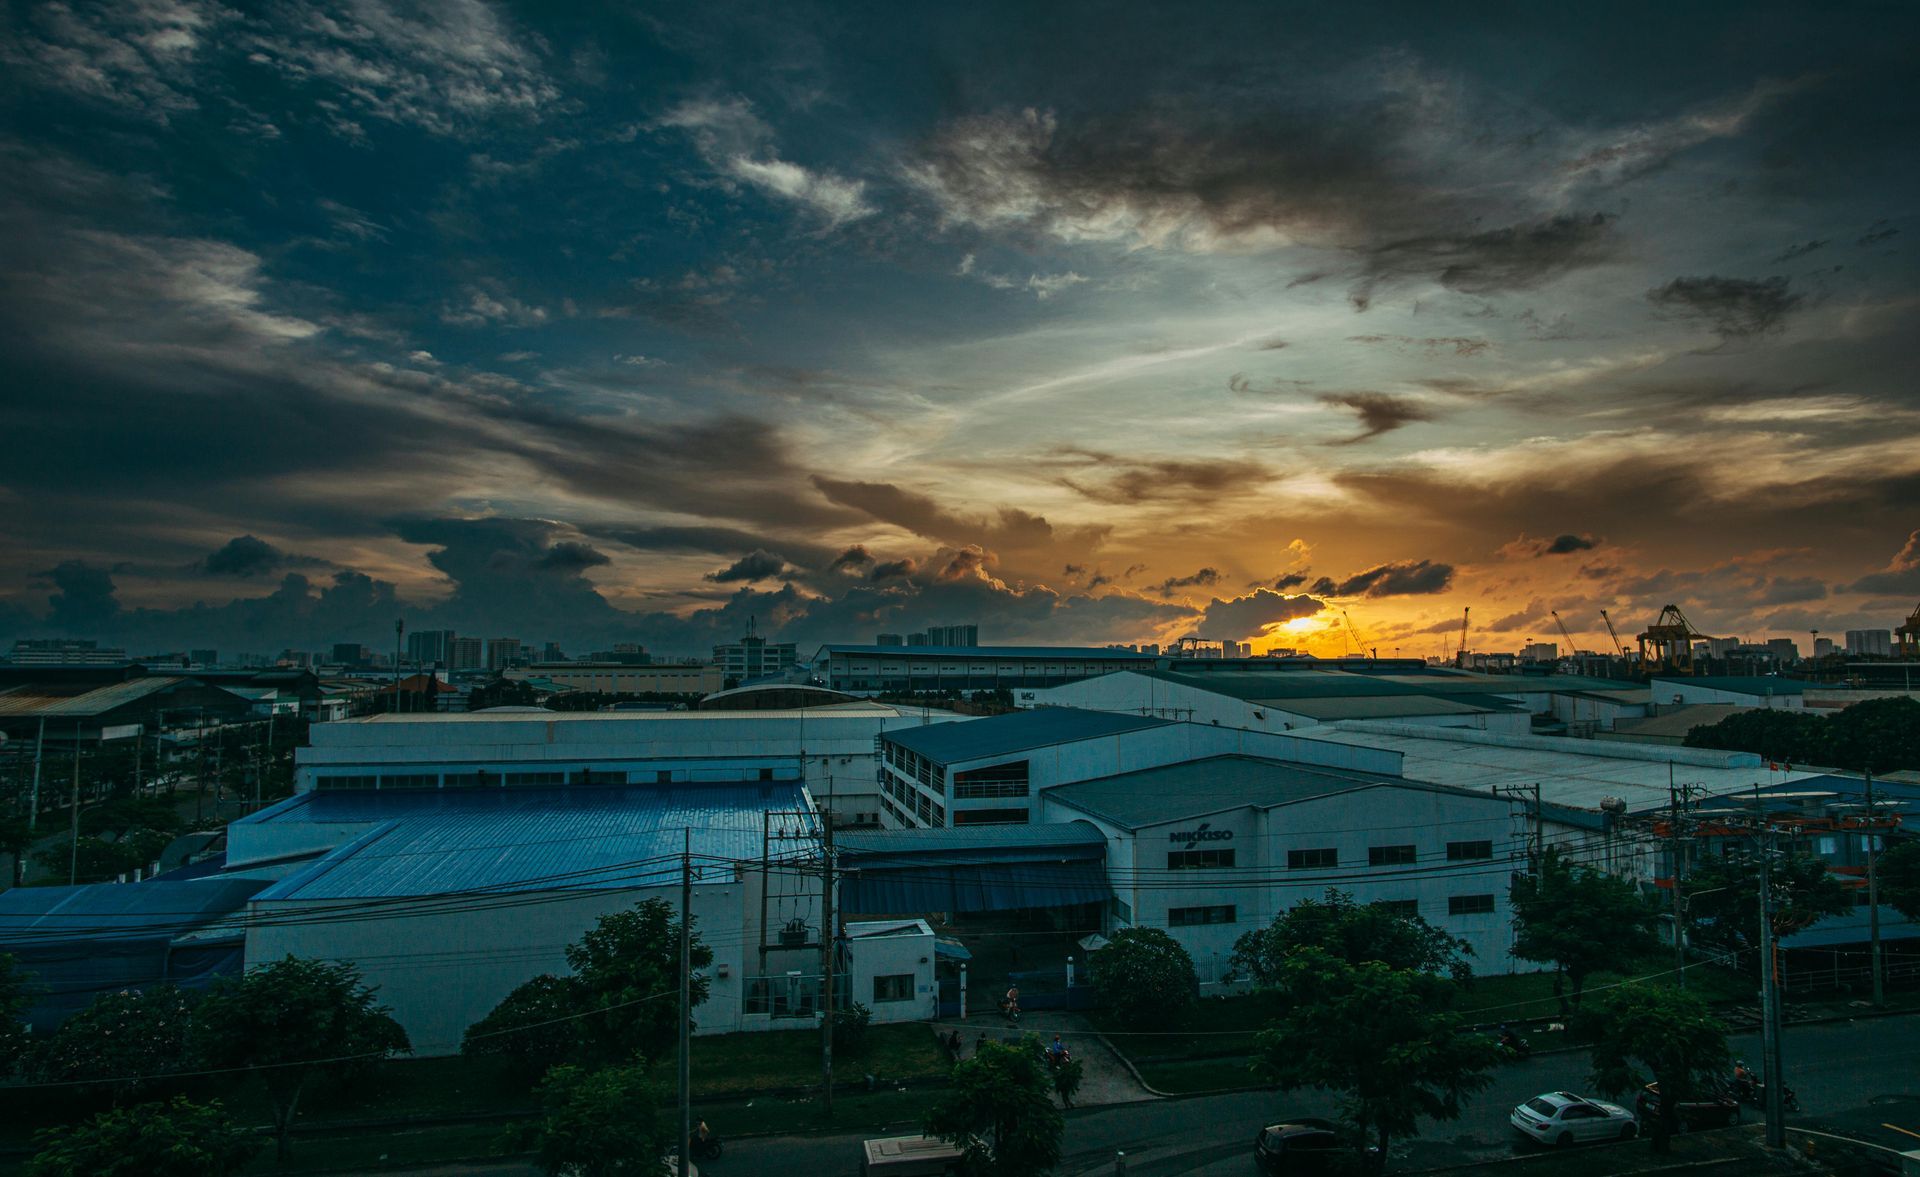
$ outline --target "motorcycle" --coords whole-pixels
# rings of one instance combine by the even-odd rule
[[[1531,1055],[1531,1047],[1527,1040],[1510,1032],[1499,1037],[1497,1044],[1503,1055],[1509,1061],[1524,1061]]]
[[[692,1139],[690,1150],[692,1158],[699,1161],[709,1161],[717,1159],[723,1154],[723,1144],[718,1134],[710,1134],[703,1139],[697,1136]]]
[[[1736,1077],[1728,1082],[1728,1090],[1739,1102],[1758,1109],[1764,1109],[1767,1101],[1766,1084],[1763,1080],[1753,1080]],[[1796,1092],[1791,1087],[1782,1085],[1782,1106],[1786,1111],[1797,1112],[1801,1111]]]

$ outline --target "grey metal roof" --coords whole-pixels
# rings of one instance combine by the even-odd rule
[[[769,810],[800,810],[806,803],[797,781],[745,784],[510,789],[377,790],[308,793],[242,820],[366,825],[366,832],[255,897],[259,900],[338,900],[454,894],[621,888],[657,885],[679,878],[684,829],[690,832],[697,877],[717,871],[732,879],[732,867],[714,868],[710,859],[753,859],[761,855],[764,817]]]
[[[81,719],[101,715],[154,694],[163,692],[190,680],[177,676],[149,676],[106,685],[81,693],[53,694],[32,686],[22,687],[0,694],[0,714],[58,719]]]
[[[1284,700],[1300,698],[1335,698],[1421,695],[1425,692],[1375,676],[1349,675],[1330,670],[1293,669],[1269,671],[1216,671],[1185,673],[1169,670],[1143,670],[1135,672],[1162,681],[1254,702],[1272,701],[1277,707]]]
[[[1382,786],[1408,787],[1409,781],[1351,770],[1334,770],[1250,756],[1228,755],[1126,773],[1049,789],[1044,797],[1132,828],[1205,815],[1245,806],[1270,808],[1357,789]]]
[[[989,660],[997,658],[1014,658],[1083,661],[1094,660],[1155,662],[1158,656],[1131,651],[1094,647],[1005,646],[957,647],[931,646],[884,646],[835,643],[822,646],[819,653],[827,654],[933,657],[967,660]]]
[[[1383,695],[1379,696],[1320,698],[1297,698],[1272,701],[1271,706],[1278,710],[1321,720],[1463,715],[1480,715],[1522,710],[1520,704],[1487,697],[1477,702],[1460,699],[1422,695]]]
[[[920,829],[838,831],[835,836],[836,849],[857,853],[909,853],[926,850],[1104,845],[1105,837],[1098,828],[1083,820],[1057,823],[986,825]]]
[[[1071,708],[1041,708],[968,721],[892,729],[882,738],[938,763],[947,764],[1167,725],[1170,720]]]
[[[1770,695],[1799,695],[1810,689],[1819,689],[1819,684],[1779,677],[1762,676],[1655,676],[1653,682],[1677,685],[1686,685],[1722,691],[1763,697]]]

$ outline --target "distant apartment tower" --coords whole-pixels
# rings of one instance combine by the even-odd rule
[[[1873,630],[1850,630],[1845,632],[1844,636],[1846,652],[1851,655],[1862,656],[1892,657],[1892,635],[1890,630],[1882,629]]]
[[[713,659],[727,680],[737,684],[761,677],[783,673],[793,667],[797,660],[795,643],[770,643],[758,635],[756,621],[750,617],[747,632],[738,642],[713,646]]]
[[[445,665],[449,663],[451,655],[451,645],[457,635],[454,630],[418,630],[407,635],[407,662],[422,666]]]
[[[566,655],[558,642],[548,641],[543,644],[541,656],[541,661],[548,662],[561,662],[566,660]]]
[[[191,662],[195,667],[204,668],[212,668],[217,666],[219,662],[218,650],[214,649],[203,649],[190,649],[189,654]]]
[[[583,660],[594,663],[632,665],[647,665],[652,662],[652,658],[641,644],[634,643],[615,643],[611,650],[593,651]]]
[[[101,647],[93,640],[67,639],[22,639],[15,642],[10,657],[11,663],[22,666],[73,665],[117,665],[128,661],[126,650],[116,647]]]
[[[336,643],[332,646],[330,661],[335,664],[350,667],[365,666],[371,659],[371,654],[367,647],[358,643]]]
[[[898,633],[881,633],[876,636],[876,645],[882,647],[904,647],[905,639],[903,635]]]
[[[957,625],[933,626],[928,627],[923,645],[937,647],[978,647],[978,624],[959,624]]]
[[[448,669],[453,671],[468,670],[478,670],[483,666],[484,646],[482,639],[476,637],[456,636],[449,643]]]
[[[1558,658],[1558,650],[1557,643],[1549,642],[1533,642],[1523,647],[1521,657],[1524,662],[1542,663],[1553,662]]]
[[[501,637],[486,640],[486,667],[490,670],[501,670],[525,662],[521,640],[516,638]]]
[[[925,631],[909,633],[906,637],[906,647],[924,647],[929,645],[928,636]]]
[[[1776,638],[1767,640],[1766,646],[1773,658],[1783,664],[1798,662],[1800,658],[1800,652],[1796,642],[1791,639],[1783,638]]]
[[[1813,646],[1813,656],[1818,659],[1828,657],[1835,653],[1836,647],[1834,641],[1829,638],[1815,638]]]
[[[305,669],[313,665],[314,657],[310,652],[286,648],[280,653],[275,661],[276,665],[281,667]]]

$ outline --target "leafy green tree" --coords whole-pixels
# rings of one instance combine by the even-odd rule
[[[412,1050],[407,1036],[351,964],[290,957],[217,981],[195,1011],[193,1041],[199,1058],[210,1068],[258,1068],[273,1106],[277,1160],[286,1161],[290,1134],[303,1091],[316,1076],[350,1069],[355,1063]]]
[[[0,954],[0,1076],[10,1075],[26,1053],[29,1042],[20,1018],[31,1004],[30,984],[17,966],[15,959],[11,954]]]
[[[40,1150],[27,1165],[28,1177],[221,1177],[238,1172],[260,1148],[252,1133],[234,1123],[217,1101],[201,1106],[181,1097],[166,1103],[152,1103],[104,1112],[80,1124],[45,1129],[35,1135]]]
[[[1277,917],[1268,927],[1242,935],[1235,943],[1231,964],[1265,986],[1276,983],[1291,952],[1304,947],[1313,947],[1350,964],[1376,960],[1393,968],[1447,974],[1461,980],[1470,973],[1468,944],[1431,925],[1417,914],[1404,914],[1383,903],[1357,904],[1349,893],[1329,888],[1322,900],[1304,900]]]
[[[581,1056],[583,1049],[582,1003],[577,979],[546,974],[535,977],[514,988],[490,1013],[467,1029],[463,1038],[462,1053],[470,1056],[501,1055],[514,1059],[514,1069],[527,1081],[543,1075],[552,1067]]]
[[[1514,877],[1509,895],[1518,929],[1511,955],[1525,960],[1553,964],[1572,988],[1571,1005],[1578,1008],[1588,976],[1601,968],[1630,961],[1659,948],[1650,928],[1658,916],[1627,881],[1563,858],[1556,849],[1546,851],[1534,872]]]
[[[1342,1096],[1342,1115],[1355,1126],[1357,1147],[1364,1151],[1371,1134],[1384,1158],[1393,1139],[1417,1134],[1420,1119],[1443,1121],[1457,1118],[1466,1099],[1492,1082],[1488,1073],[1499,1059],[1496,1045],[1484,1036],[1462,1032],[1463,1018],[1453,1010],[1457,983],[1427,972],[1393,968],[1378,961],[1350,963],[1314,947],[1301,947],[1287,958],[1276,981],[1285,1011],[1256,1037],[1255,1072],[1288,1091],[1310,1086]]]
[[[679,923],[672,904],[651,898],[630,909],[601,916],[594,928],[565,950],[573,976],[538,976],[516,988],[488,1016],[467,1029],[462,1053],[515,1056],[523,1073],[536,1074],[557,1063],[625,1063],[637,1057],[658,1057],[673,1050],[677,1041],[679,966]],[[712,964],[713,953],[695,931],[691,938],[691,961],[696,972]],[[696,973],[690,985],[692,1004],[697,1008],[709,995],[709,979]]]
[[[531,684],[522,680],[509,679],[502,675],[497,676],[472,689],[468,696],[468,711],[477,711],[500,706],[534,706],[537,699],[535,690]]]
[[[673,1144],[674,1131],[656,1114],[663,1097],[658,1089],[648,1081],[644,1062],[590,1070],[570,1065],[554,1067],[537,1088],[543,1115],[519,1135],[517,1144],[537,1154],[540,1168],[553,1177],[621,1177],[644,1174],[651,1177],[661,1172],[661,1158]]]
[[[1875,865],[1880,898],[1910,919],[1920,920],[1920,840],[1907,840],[1890,845],[1879,857]]]
[[[1761,860],[1754,854],[1738,853],[1712,858],[1695,866],[1682,881],[1690,932],[1697,941],[1729,951],[1738,951],[1759,945]],[[1829,915],[1839,914],[1852,906],[1852,895],[1821,860],[1805,854],[1789,853],[1775,858],[1770,877],[1775,907],[1774,932],[1779,937],[1803,930]]]
[[[1172,1024],[1193,1004],[1198,981],[1190,955],[1176,940],[1158,928],[1128,928],[1115,933],[1108,944],[1095,951],[1090,958],[1092,980],[1121,1023],[1138,1028]]]
[[[1051,1099],[1052,1087],[1037,1037],[1030,1036],[1013,1046],[990,1041],[981,1044],[974,1055],[954,1065],[949,1089],[928,1111],[926,1133],[952,1142],[963,1153],[963,1171],[971,1177],[1041,1177],[1059,1163],[1065,1116]]]
[[[1657,1083],[1661,1097],[1653,1134],[1653,1150],[1665,1153],[1678,1124],[1677,1106],[1712,1088],[1730,1064],[1725,1027],[1698,996],[1671,987],[1640,985],[1609,991],[1584,1012],[1574,1028],[1582,1040],[1592,1044],[1593,1085],[1606,1095],[1621,1099],[1638,1091],[1650,1080]]]
[[[676,992],[680,981],[679,944],[680,925],[672,905],[661,899],[649,899],[627,910],[601,917],[594,928],[566,950],[566,957],[579,983],[583,1012],[591,1014],[586,1035],[593,1055],[607,1062],[626,1062],[638,1057],[660,1057],[675,1048],[678,1032],[678,1005],[668,996]],[[690,984],[692,1006],[696,1008],[709,996],[709,979],[697,973],[712,964],[713,952],[694,931],[690,938],[690,961],[696,973]]]
[[[1821,717],[1801,711],[1763,709],[1733,714],[1714,724],[1694,727],[1687,734],[1683,745],[1691,747],[1752,752],[1771,761],[1808,763],[1817,762],[1824,743]]]
[[[138,1096],[152,1079],[188,1068],[191,1043],[192,1005],[185,993],[169,983],[145,991],[129,990],[103,995],[59,1026],[40,1050],[36,1070],[48,1082],[97,1082],[112,1092],[117,1103]]]
[[[1855,771],[1885,773],[1903,769],[1920,769],[1920,701],[1906,695],[1859,702],[1823,719],[1826,753],[1821,759],[1834,766]]]

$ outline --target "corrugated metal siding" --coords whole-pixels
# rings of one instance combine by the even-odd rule
[[[958,723],[890,730],[884,738],[939,764],[1005,754],[1080,740],[1169,725],[1172,721],[1112,712],[1089,711],[1070,708],[1044,708]]]

